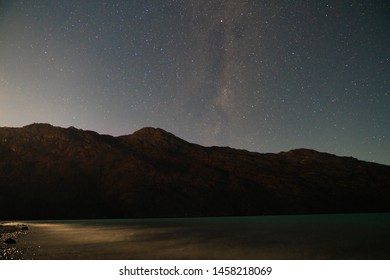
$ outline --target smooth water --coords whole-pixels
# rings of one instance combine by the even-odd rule
[[[314,215],[243,217],[202,218],[165,219],[127,219],[52,221],[28,221],[30,228],[29,233],[20,237],[18,243],[24,250],[26,259],[390,259],[390,213],[378,214]]]

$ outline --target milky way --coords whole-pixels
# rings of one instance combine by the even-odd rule
[[[0,1],[0,126],[22,126],[35,122],[43,122],[64,127],[73,126],[113,135],[129,134],[145,126],[161,127],[189,141],[205,145],[221,145],[261,152],[277,152],[303,147],[383,163],[390,164],[390,114],[389,85],[390,13],[386,1],[208,1],[147,1],[26,1]]]

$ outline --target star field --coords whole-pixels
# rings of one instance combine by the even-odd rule
[[[113,135],[129,134],[145,126],[161,127],[188,141],[208,146],[227,146],[261,152],[279,152],[303,147],[390,165],[390,88],[388,83],[390,55],[390,15],[387,1],[257,1],[209,0],[187,1],[183,0],[85,1],[16,1],[0,1],[0,126],[22,126],[35,122],[43,122],[64,127],[73,126]]]

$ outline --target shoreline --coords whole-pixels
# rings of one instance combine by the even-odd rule
[[[11,260],[22,259],[25,254],[25,249],[18,247],[18,239],[20,235],[24,235],[28,233],[29,228],[26,224],[22,224],[15,222],[0,222],[0,260]]]

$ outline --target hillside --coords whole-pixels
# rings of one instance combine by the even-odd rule
[[[34,124],[20,128],[0,128],[0,219],[116,218],[121,217],[170,217],[322,213],[390,212],[390,166],[371,163],[348,157],[341,157],[306,149],[301,149],[275,154],[263,154],[222,147],[204,147],[189,143],[161,129],[144,128],[130,135],[115,137],[72,128],[60,128],[45,124]]]

